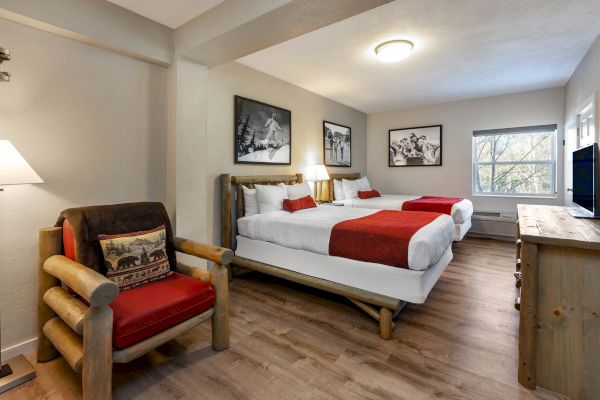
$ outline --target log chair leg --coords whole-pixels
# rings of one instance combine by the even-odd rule
[[[211,278],[215,292],[215,297],[214,312],[212,318],[212,348],[216,351],[221,351],[229,348],[229,302],[228,279],[228,269],[224,266],[216,263],[211,270]]]
[[[392,311],[384,307],[380,308],[379,319],[380,331],[379,333],[381,338],[387,340],[391,339],[392,335]]]
[[[38,333],[37,362],[48,362],[59,356],[58,352],[47,337],[43,334],[43,328],[45,324],[56,316],[52,309],[44,302],[43,297],[47,290],[60,284],[58,280],[43,270],[43,264],[50,256],[62,254],[62,228],[56,227],[39,229],[39,249],[38,272],[39,285],[38,300]]]
[[[83,400],[110,400],[112,395],[112,345],[113,313],[111,308],[107,306],[102,306],[98,307],[92,306],[86,315],[84,322],[83,346],[84,350],[83,361],[82,381],[83,391]]]

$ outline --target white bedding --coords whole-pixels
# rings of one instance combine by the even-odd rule
[[[327,255],[329,254],[329,242],[332,229],[337,223],[370,215],[379,211],[372,209],[329,206],[325,205],[314,208],[307,209],[292,213],[281,211],[255,215],[238,219],[238,230],[240,235],[250,239],[273,243],[289,248]],[[451,244],[455,233],[455,228],[452,218],[447,215],[440,215],[436,220],[417,231],[410,240],[408,248],[408,267],[413,270],[423,270],[437,263],[440,258]]]
[[[337,201],[333,201],[334,204],[342,204],[347,207],[361,208],[382,210],[383,209],[400,210],[405,201],[414,200],[423,196],[395,195],[380,195],[382,196],[368,199],[361,199],[357,198],[353,199],[348,199]],[[464,199],[452,206],[451,215],[455,224],[461,224],[471,218],[473,211],[473,205],[471,201],[467,199]]]

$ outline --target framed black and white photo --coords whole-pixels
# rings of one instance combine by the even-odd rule
[[[420,127],[396,129],[389,130],[389,167],[415,166],[442,166],[442,125],[434,125]]]
[[[254,164],[291,165],[291,111],[264,103],[239,96],[235,96],[234,160],[236,164]]]
[[[351,128],[346,126],[341,125],[327,121],[323,121],[323,139],[324,165],[338,167],[351,167],[351,157],[352,153],[351,148]]]

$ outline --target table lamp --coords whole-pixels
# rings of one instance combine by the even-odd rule
[[[7,140],[0,140],[0,185],[10,185],[34,183],[43,183],[43,181],[12,144]],[[0,394],[35,377],[35,371],[22,354],[3,364],[0,356]],[[1,333],[1,324],[0,326],[0,335]],[[4,190],[0,187],[0,191]]]
[[[308,168],[306,173],[305,180],[310,182],[314,182],[314,189],[315,199],[320,202],[322,194],[321,191],[322,185],[322,181],[330,179],[326,169],[325,165],[313,165]]]

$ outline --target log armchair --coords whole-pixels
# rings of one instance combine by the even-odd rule
[[[61,354],[74,371],[82,373],[83,400],[104,400],[112,398],[112,363],[127,363],[165,343],[202,322],[212,318],[212,346],[215,351],[225,350],[229,345],[228,300],[228,281],[227,266],[233,258],[232,250],[174,237],[166,210],[161,203],[128,203],[124,204],[69,209],[62,212],[55,227],[41,229],[39,233],[39,281],[38,322],[39,336],[37,359],[40,363],[50,361]],[[125,290],[106,276],[109,263],[104,259],[100,242],[101,234],[119,234],[145,231],[159,225],[163,228],[161,241],[166,243],[166,251],[150,252],[148,262],[167,257],[170,270],[161,278]],[[186,253],[215,263],[209,271],[176,262],[176,252]]]

